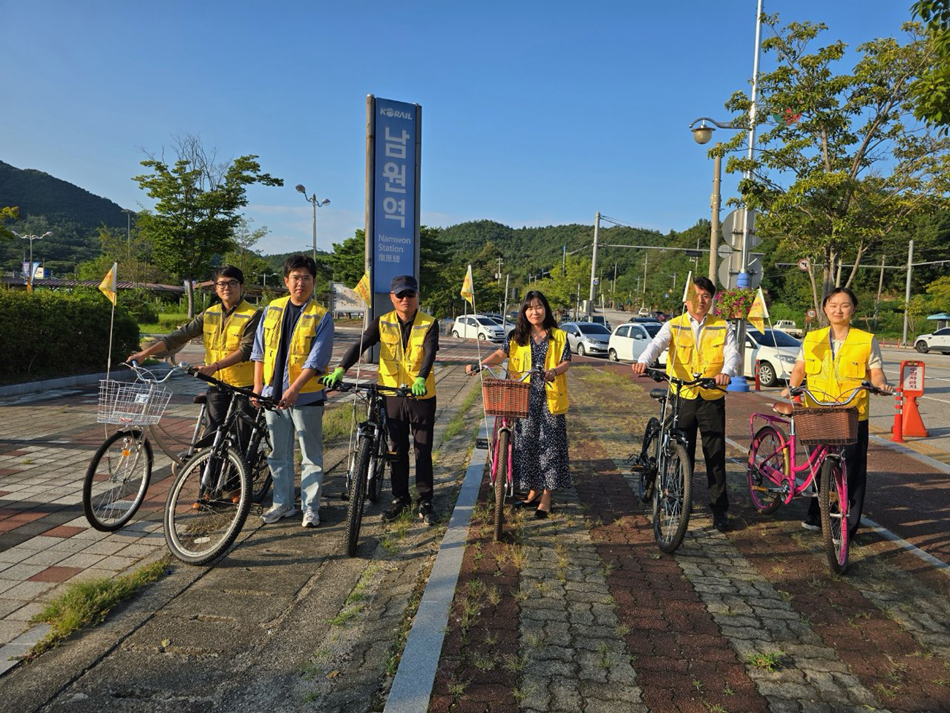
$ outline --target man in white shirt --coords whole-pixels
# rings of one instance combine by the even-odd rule
[[[666,322],[632,368],[635,374],[642,375],[664,350],[669,349],[666,367],[666,373],[686,382],[701,376],[715,379],[716,385],[725,386],[738,371],[740,358],[733,325],[714,315],[709,314],[716,290],[715,286],[706,276],[693,279],[695,297],[685,303],[686,313]],[[694,465],[697,431],[701,432],[714,525],[719,532],[729,529],[725,460],[725,405],[723,390],[694,387],[670,388],[681,399],[677,427],[687,435],[689,460]]]

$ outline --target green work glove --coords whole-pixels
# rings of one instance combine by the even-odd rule
[[[426,394],[427,390],[425,384],[425,379],[422,377],[417,377],[414,381],[411,387],[411,391],[414,396],[422,396]]]
[[[332,388],[336,386],[343,378],[344,371],[341,367],[337,367],[334,371],[321,378],[321,382],[327,387]]]

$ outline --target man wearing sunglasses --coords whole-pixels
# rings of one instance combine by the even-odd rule
[[[345,372],[357,362],[361,352],[379,343],[379,384],[394,387],[410,385],[413,397],[386,396],[387,421],[390,441],[397,457],[392,466],[392,505],[383,513],[383,520],[395,520],[411,503],[409,488],[409,437],[411,431],[416,469],[416,487],[419,499],[418,517],[429,526],[439,521],[432,504],[433,486],[432,447],[436,407],[435,383],[432,369],[438,346],[438,330],[436,320],[418,310],[418,284],[414,276],[404,275],[392,279],[390,295],[394,310],[377,318],[364,332],[360,341],[349,348],[338,367],[322,380],[330,389],[342,379]]]
[[[205,352],[204,364],[197,369],[202,373],[214,377],[232,386],[251,387],[254,382],[254,365],[249,361],[261,312],[242,297],[244,273],[238,268],[228,264],[214,270],[212,278],[220,302],[211,306],[186,325],[160,339],[145,349],[129,356],[127,360],[141,363],[150,357],[178,352],[189,340],[202,336]],[[230,395],[212,386],[206,393],[207,403],[208,433],[214,430],[227,414]],[[238,427],[243,449],[249,436],[247,425],[240,421]],[[251,416],[246,399],[238,397]]]

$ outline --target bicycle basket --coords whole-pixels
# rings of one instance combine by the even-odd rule
[[[798,442],[809,446],[822,445],[849,445],[857,441],[858,423],[858,410],[853,407],[796,407],[793,412],[797,438]]]
[[[158,424],[172,395],[170,388],[145,381],[129,383],[103,379],[100,383],[97,423],[141,426]]]
[[[504,416],[522,418],[528,416],[530,384],[501,379],[484,378],[483,383],[483,395],[486,415]]]

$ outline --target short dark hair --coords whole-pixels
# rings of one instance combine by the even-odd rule
[[[285,278],[289,276],[291,272],[297,269],[305,269],[309,271],[312,277],[316,277],[317,271],[316,264],[312,257],[301,254],[290,256],[285,260],[283,274]]]
[[[824,309],[827,303],[832,296],[842,293],[848,295],[854,308],[856,309],[858,305],[858,300],[854,292],[849,287],[835,287],[822,299],[822,309]]]
[[[212,281],[217,282],[220,277],[234,278],[242,285],[245,283],[244,274],[242,270],[235,266],[227,264],[215,269],[212,274]]]
[[[717,291],[715,285],[708,277],[702,276],[698,276],[693,278],[694,285],[710,293],[711,296],[715,296]]]

